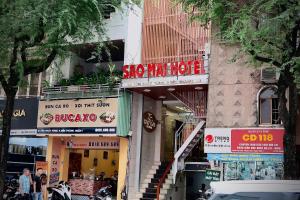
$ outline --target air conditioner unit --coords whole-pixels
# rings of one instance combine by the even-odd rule
[[[261,82],[268,83],[276,83],[278,81],[279,77],[280,74],[278,69],[273,67],[267,67],[269,68],[265,68],[261,69]]]

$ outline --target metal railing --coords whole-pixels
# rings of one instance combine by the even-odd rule
[[[60,86],[46,87],[42,89],[42,93],[45,99],[59,99],[80,98],[88,98],[107,97],[115,97],[119,96],[120,88],[119,84],[112,87],[106,84],[105,85],[99,84],[95,84],[93,85],[80,85]]]
[[[185,122],[181,124],[181,125],[177,130],[175,133],[175,139],[174,152],[176,153],[180,148],[185,141],[188,136],[185,138],[184,139],[183,134],[187,126],[196,125],[200,122],[200,119],[195,117],[194,117],[192,113],[190,113],[187,117]],[[191,132],[194,130],[189,131]]]
[[[203,127],[205,125],[205,121],[200,119],[198,123],[193,129],[189,135],[183,140],[180,142],[180,146],[178,145],[174,145],[177,146],[178,146],[178,148],[176,147],[174,154],[174,162],[172,167],[173,183],[175,183],[176,179],[176,175],[178,171],[183,169],[184,167],[184,159],[182,156],[183,152],[187,149],[188,146],[199,132]],[[178,136],[179,138],[182,133],[182,130],[178,132]],[[175,140],[177,139],[178,141],[178,138],[175,138]],[[188,124],[187,122],[186,124]]]
[[[159,200],[160,198],[160,189],[162,186],[162,185],[165,181],[165,180],[167,177],[170,171],[174,161],[174,159],[172,159],[168,164],[166,169],[163,174],[163,175],[159,180],[159,182],[157,186],[156,195],[156,199]]]

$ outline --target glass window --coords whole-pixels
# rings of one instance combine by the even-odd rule
[[[270,87],[263,89],[259,95],[259,102],[260,124],[278,124],[280,123],[279,116],[279,102],[277,94],[277,89],[274,87]]]

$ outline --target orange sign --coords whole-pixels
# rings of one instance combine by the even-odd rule
[[[43,173],[47,174],[48,164],[48,162],[46,161],[36,161],[36,170],[40,168],[43,170]]]
[[[231,148],[232,152],[238,152],[242,153],[245,152],[250,153],[248,152],[255,153],[283,153],[283,140],[284,130],[282,129],[233,129],[231,132]]]

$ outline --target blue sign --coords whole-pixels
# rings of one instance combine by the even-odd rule
[[[268,161],[279,162],[283,162],[283,154],[207,154],[207,159],[210,160],[229,161]]]

